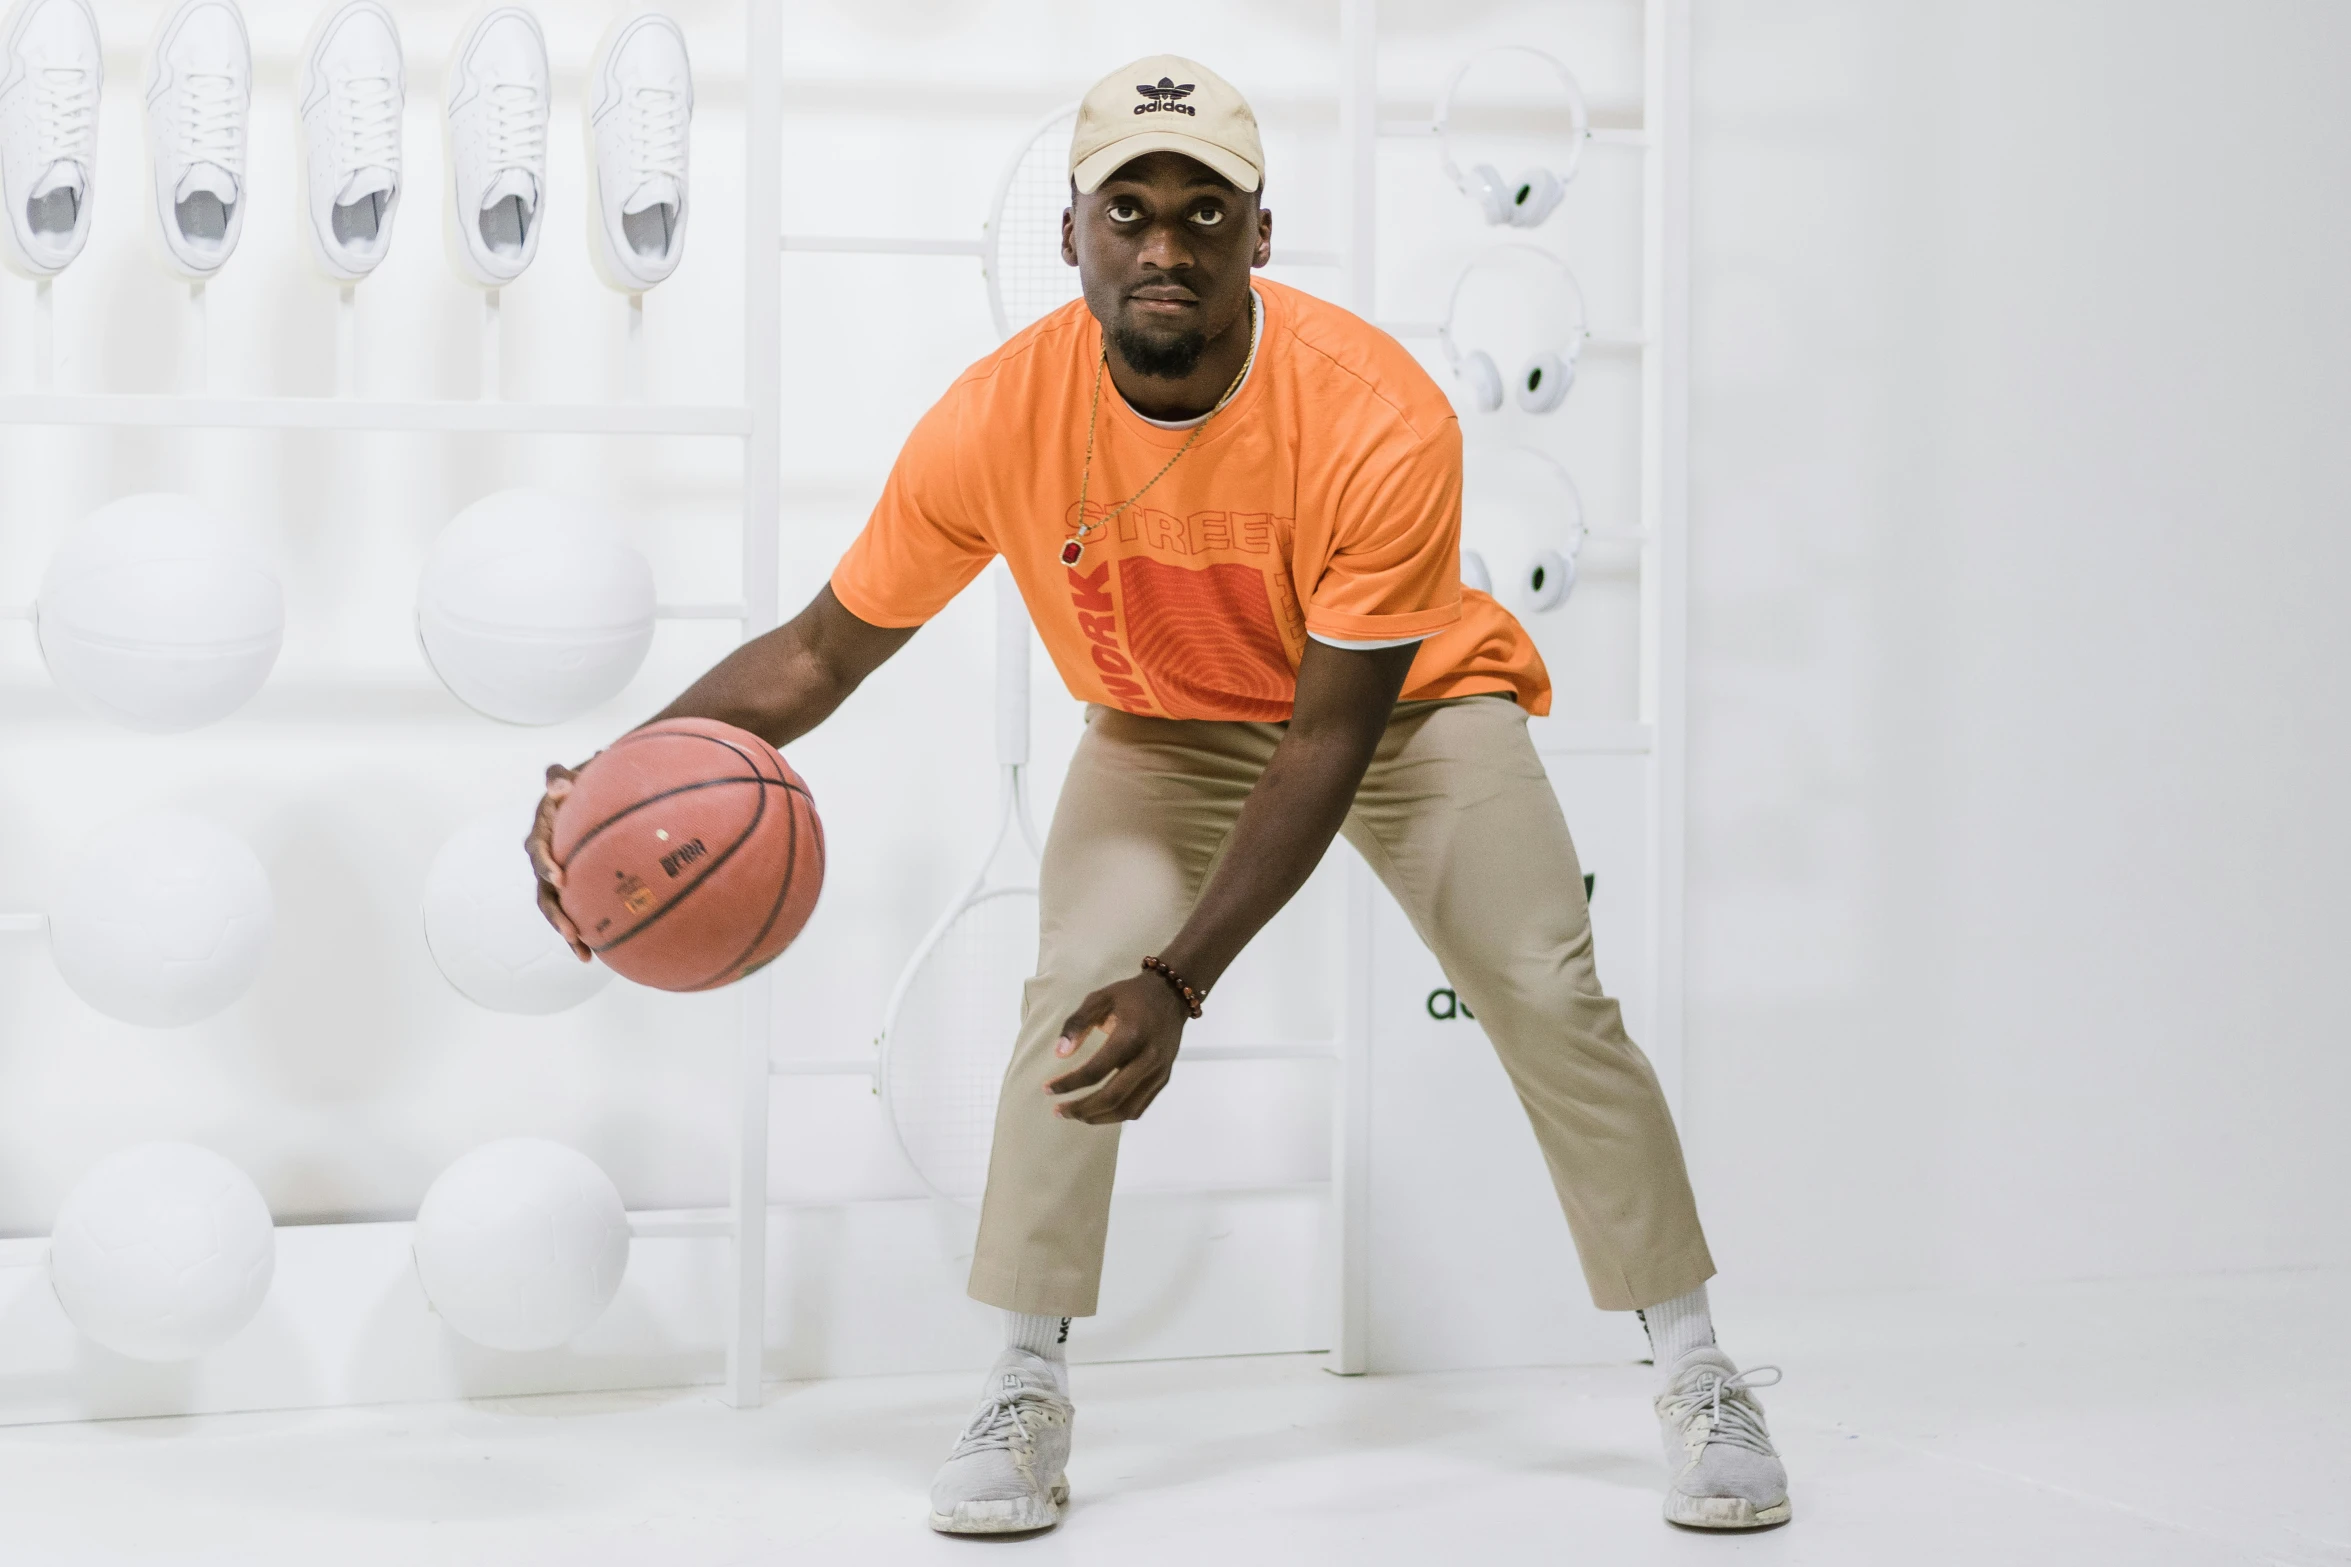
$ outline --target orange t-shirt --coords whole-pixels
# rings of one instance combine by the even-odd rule
[[[1059,559],[1076,519],[1101,330],[1081,300],[1048,315],[963,374],[910,434],[871,518],[830,579],[839,601],[867,623],[898,628],[926,622],[1001,553],[1061,675],[1076,698],[1152,717],[1270,721],[1288,719],[1308,637],[1343,645],[1423,638],[1402,695],[1411,700],[1505,691],[1537,715],[1549,709],[1549,678],[1529,637],[1502,605],[1459,582],[1461,446],[1458,422],[1441,390],[1395,340],[1333,304],[1259,279],[1263,314],[1256,360],[1240,391],[1142,500],[1089,537],[1076,567]],[[1098,520],[1143,486],[1191,433],[1156,426],[1133,412],[1104,374],[1087,513]]]

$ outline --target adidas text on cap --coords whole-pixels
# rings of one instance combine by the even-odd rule
[[[1119,168],[1151,151],[1173,151],[1200,161],[1242,191],[1258,191],[1262,181],[1263,155],[1257,122],[1245,99],[1231,85],[1198,63],[1171,54],[1142,58],[1105,76],[1087,92],[1079,109],[1071,147],[1070,172],[1079,193],[1090,193]]]

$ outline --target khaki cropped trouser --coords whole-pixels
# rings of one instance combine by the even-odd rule
[[[1596,1306],[1624,1311],[1693,1290],[1713,1273],[1669,1111],[1653,1072],[1598,982],[1580,867],[1557,798],[1528,737],[1524,712],[1504,696],[1399,704],[1342,829],[1401,906],[1499,1052],[1545,1155]],[[1120,1131],[1054,1117],[1042,1083],[1075,1063],[1053,1054],[1060,1026],[1090,991],[1127,977],[1178,932],[1216,863],[1243,804],[1284,732],[1279,724],[1151,719],[1095,708],[1066,780],[1042,857],[1040,971],[1026,985],[1020,1035],[1002,1092],[969,1293],[984,1304],[1035,1315],[1090,1316],[1095,1310]]]

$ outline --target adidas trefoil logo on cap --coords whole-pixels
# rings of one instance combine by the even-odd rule
[[[1197,113],[1196,109],[1179,101],[1195,92],[1195,84],[1175,84],[1169,76],[1162,76],[1156,84],[1137,84],[1135,89],[1146,101],[1134,106],[1132,111],[1135,115],[1170,112],[1193,116]]]

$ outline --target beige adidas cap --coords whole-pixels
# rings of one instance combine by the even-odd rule
[[[1140,59],[1102,78],[1085,96],[1079,109],[1070,152],[1070,172],[1079,193],[1090,193],[1119,168],[1150,151],[1172,151],[1197,159],[1243,191],[1258,191],[1262,180],[1263,154],[1257,123],[1247,101],[1228,82],[1197,63],[1171,54]]]

